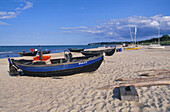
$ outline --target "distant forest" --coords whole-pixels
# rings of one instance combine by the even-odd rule
[[[124,41],[126,42],[106,42],[92,43],[87,44],[90,45],[107,45],[120,44],[127,43],[125,44],[130,44],[133,42],[129,41]],[[138,43],[136,44],[142,44],[147,45],[152,44],[150,43],[157,44],[158,42],[158,38],[153,38],[149,39],[136,42]],[[160,44],[163,45],[170,45],[170,36],[166,34],[167,35],[162,35],[164,36],[160,37],[160,42],[161,40]]]

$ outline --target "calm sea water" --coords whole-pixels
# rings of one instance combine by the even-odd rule
[[[19,57],[21,56],[17,53],[19,52],[23,52],[21,51],[25,50],[25,52],[30,52],[30,51],[31,48],[35,49],[39,49],[39,47],[37,46],[0,46],[0,58],[6,58],[8,54],[10,57]],[[41,46],[42,51],[48,49],[46,50],[51,50],[51,54],[52,53],[64,52],[64,50],[68,50],[68,48],[83,48],[87,49],[100,47],[103,45],[92,45],[94,46],[88,45],[61,45],[59,46]]]

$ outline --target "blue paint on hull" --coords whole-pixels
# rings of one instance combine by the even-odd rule
[[[47,72],[56,71],[63,70],[72,69],[85,66],[90,65],[97,62],[101,60],[103,60],[103,56],[102,56],[98,58],[96,58],[96,59],[83,62],[72,63],[68,64],[67,63],[62,65],[56,65],[58,64],[54,65],[42,66],[26,66],[18,65],[17,67],[22,70],[30,72]]]

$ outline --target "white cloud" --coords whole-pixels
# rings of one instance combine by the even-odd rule
[[[8,12],[2,11],[0,11],[0,16],[6,15],[7,13]]]
[[[23,10],[19,7],[18,6],[15,10],[17,11],[18,10]]]
[[[19,4],[21,5],[19,6],[22,6],[20,7],[15,8],[15,11],[8,11],[10,12],[4,11],[0,11],[0,19],[11,19],[17,17],[17,15],[19,15],[22,11],[30,8],[33,7],[33,3],[28,1],[25,1],[26,5],[22,8],[20,8],[24,5]],[[0,22],[0,25],[9,25],[9,24],[2,22]]]
[[[1,13],[0,19],[10,19],[16,17],[17,14],[14,12],[3,12],[5,13]]]
[[[10,24],[0,21],[0,25],[10,25]]]
[[[170,26],[170,22],[166,23],[169,25],[167,26]]]
[[[149,25],[154,27],[158,27],[160,24],[156,21],[152,21]]]
[[[27,0],[26,5],[23,9],[24,10],[28,9],[32,7],[33,7],[33,3],[32,2],[28,2]]]
[[[85,10],[85,8],[84,7],[80,7],[81,10]]]
[[[84,26],[81,26],[77,27],[62,27],[59,29],[71,30],[82,29],[86,29],[88,28]]]
[[[78,26],[77,28],[71,28],[71,27],[67,29],[68,31],[71,30],[71,31],[74,29],[74,33],[81,33],[87,35],[87,34],[92,37],[104,38],[112,40],[116,40],[127,39],[131,40],[129,29],[129,25],[131,27],[132,35],[136,34],[135,33],[135,28],[133,27],[137,26],[138,32],[137,31],[137,36],[138,40],[140,37],[141,39],[145,37],[157,35],[157,29],[159,26],[161,30],[161,34],[163,31],[166,35],[167,34],[170,32],[170,16],[169,16],[156,15],[151,17],[139,16],[134,16],[125,18],[113,19],[108,20],[101,24],[94,26],[91,28],[87,28],[87,27],[83,30],[78,29]]]

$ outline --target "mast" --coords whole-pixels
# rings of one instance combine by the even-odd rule
[[[135,24],[135,47],[137,45],[136,38],[137,28]]]
[[[130,26],[128,24],[130,33],[131,36],[132,42],[133,44],[133,36],[132,35]]]
[[[160,46],[160,27],[158,27],[158,43]]]

